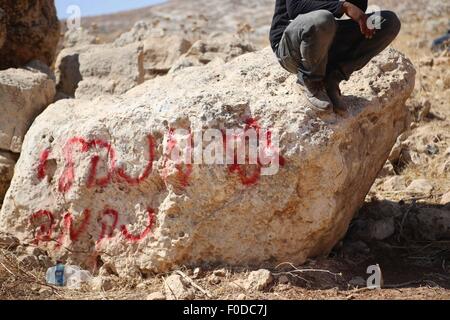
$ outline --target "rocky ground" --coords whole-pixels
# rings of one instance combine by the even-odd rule
[[[450,17],[449,5],[444,2],[414,1],[380,1],[381,7],[396,9],[403,23],[402,32],[392,46],[405,53],[412,61],[417,70],[416,89],[407,104],[411,112],[412,126],[398,140],[383,170],[370,191],[363,206],[351,225],[346,237],[336,246],[328,257],[310,260],[303,266],[284,264],[270,270],[238,269],[230,267],[206,265],[201,268],[184,268],[168,274],[146,275],[141,279],[131,278],[120,278],[109,272],[101,273],[92,284],[77,290],[63,290],[50,287],[43,283],[44,268],[54,263],[44,253],[32,247],[26,247],[5,236],[0,238],[2,253],[0,257],[0,297],[8,299],[152,299],[272,299],[450,299],[450,56],[444,51],[432,53],[429,48],[429,41],[446,31]],[[177,36],[192,43],[200,39],[208,43],[213,32],[237,33],[254,48],[240,49],[244,53],[267,45],[266,35],[272,12],[273,1],[260,1],[228,1],[219,11],[213,1],[204,1],[194,9],[190,1],[174,1],[153,8],[110,16],[95,17],[84,20],[84,25],[90,36],[87,43],[110,43],[114,41],[123,48],[131,35],[119,36],[134,25],[135,21],[146,20],[153,36]],[[187,54],[181,62],[173,58],[168,65],[149,66],[142,76],[148,79],[169,72],[173,66],[189,63],[208,63],[218,57],[207,57],[213,52],[224,50],[202,49]],[[378,264],[382,272],[384,283],[382,291],[366,289],[367,266]],[[62,92],[66,95],[89,94],[89,90]],[[220,55],[221,60],[233,59],[234,54]]]

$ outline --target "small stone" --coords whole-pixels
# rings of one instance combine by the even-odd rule
[[[366,255],[370,253],[370,249],[364,241],[358,240],[357,241],[345,242],[344,249],[345,252],[350,256],[352,256],[358,254],[362,254]]]
[[[412,122],[410,125],[410,130],[412,130],[416,129],[421,125],[417,122]]]
[[[142,282],[136,285],[136,289],[142,290],[147,288],[149,284],[149,281],[146,281]]]
[[[410,227],[413,232],[415,238],[418,240],[439,241],[440,240],[450,239],[450,217],[449,210],[445,208],[441,209],[435,208],[421,208],[417,214],[413,216],[410,222],[411,223]]]
[[[395,175],[395,171],[394,167],[390,161],[387,161],[380,172],[379,171],[378,178],[381,178],[389,176]]]
[[[40,255],[44,255],[44,251],[39,248],[34,246],[29,246],[25,248],[25,253],[29,255],[40,256]]]
[[[193,270],[193,273],[192,278],[196,279],[200,277],[202,273],[202,272],[201,268],[197,267]]]
[[[439,147],[435,144],[428,144],[426,147],[426,152],[430,155],[435,155],[439,153]]]
[[[415,150],[405,149],[404,149],[401,156],[403,160],[407,163],[411,163],[419,166],[424,164],[427,163],[427,156],[424,154]]]
[[[248,277],[244,283],[245,288],[248,290],[264,291],[265,290],[271,285],[273,281],[273,277],[270,271],[263,269],[259,269],[261,270],[254,271],[250,273]]]
[[[446,90],[450,88],[450,73],[447,68],[447,73],[443,76],[442,80],[444,84],[444,87]]]
[[[40,288],[38,292],[40,296],[44,297],[48,297],[52,295],[53,293],[53,291],[49,288]]]
[[[20,246],[17,246],[16,250],[15,250],[18,255],[25,254],[26,252],[26,247],[22,245],[18,245]]]
[[[19,263],[31,268],[36,268],[40,267],[40,263],[37,256],[32,255],[23,255],[18,258]]]
[[[439,166],[438,170],[440,174],[444,174],[448,172],[450,172],[450,159],[449,159],[445,161]]]
[[[444,153],[445,156],[450,156],[450,147],[448,147]]]
[[[382,186],[383,190],[390,191],[400,191],[405,189],[406,187],[406,181],[405,177],[401,176],[395,176],[391,177],[384,182]]]
[[[15,165],[17,160],[17,155],[11,152],[7,151],[2,151],[0,146],[0,208],[1,208],[4,197],[10,185],[11,179],[13,178]],[[0,131],[0,136],[2,136],[2,132],[3,128]],[[0,242],[2,236],[0,232]]]
[[[108,276],[110,275],[107,269],[108,268],[104,268],[103,265],[99,270],[99,276]]]
[[[242,294],[239,294],[236,298],[236,300],[246,300],[247,296],[246,295],[241,293]]]
[[[41,287],[37,285],[31,285],[31,291],[35,292],[39,292],[41,289]]]
[[[38,258],[39,262],[42,267],[47,268],[52,267],[54,264],[50,257],[49,257],[46,255],[39,255]]]
[[[366,287],[367,283],[365,279],[359,276],[355,277],[353,277],[349,282],[349,284],[355,287]]]
[[[401,143],[400,138],[398,138],[397,141],[393,147],[388,158],[388,160],[392,163],[397,163],[401,155],[403,148],[402,141]]]
[[[166,299],[165,295],[161,292],[157,291],[152,293],[147,296],[147,300],[151,300],[156,301],[166,300]]]
[[[406,190],[407,192],[415,194],[430,195],[434,188],[432,184],[426,179],[419,179],[415,180],[408,186]]]
[[[409,41],[407,42],[408,46],[416,48],[420,48],[421,49],[427,47],[429,45],[429,41],[426,39],[418,39],[420,40]]]
[[[419,64],[421,66],[425,66],[432,67],[434,63],[434,59],[431,57],[428,57],[420,59]]]
[[[286,275],[282,275],[278,278],[278,282],[281,284],[288,284],[290,282],[288,277]]]
[[[392,217],[388,217],[388,218],[377,220],[370,224],[369,227],[370,237],[371,239],[380,240],[380,241],[388,238],[394,234],[395,230],[395,223],[393,218]]]
[[[225,269],[217,269],[219,270],[215,270],[213,273],[215,276],[220,277],[226,277],[227,273],[227,270]]]
[[[192,300],[195,296],[195,292],[190,286],[179,274],[174,274],[165,279],[164,288],[165,296],[167,300]]]
[[[230,288],[234,289],[241,290],[245,289],[245,284],[244,286],[245,279],[239,279],[229,282],[227,282],[227,284]]]
[[[221,278],[220,277],[213,274],[214,275],[209,276],[208,278],[208,282],[211,284],[216,285],[220,283],[221,282]]]
[[[391,201],[385,200],[383,201],[377,202],[374,207],[375,210],[379,212],[376,215],[378,220],[379,219],[378,217],[384,218],[387,217],[392,217],[397,218],[403,215],[403,212],[400,205],[397,203]]]
[[[19,245],[20,244],[19,240],[15,237],[9,234],[4,232],[0,232],[0,248],[8,250],[12,250],[16,249]]]
[[[102,276],[107,277],[113,275],[117,275],[117,273],[112,265],[108,264],[105,264],[101,266],[99,270],[99,276]]]
[[[90,283],[91,287],[94,291],[108,291],[112,289],[113,289],[113,280],[109,277],[98,276],[96,277],[91,279]]]
[[[419,121],[423,121],[429,114],[431,110],[431,104],[429,100],[425,99],[421,101],[421,108],[419,112]]]
[[[450,191],[448,192],[442,196],[441,200],[441,204],[444,205],[450,204]]]
[[[445,56],[443,57],[439,57],[435,58],[435,64],[436,66],[445,65],[450,65],[450,57],[445,57]]]

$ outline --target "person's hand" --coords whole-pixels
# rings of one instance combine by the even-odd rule
[[[368,16],[359,8],[355,5],[349,2],[345,1],[343,4],[343,8],[344,12],[348,16],[353,20],[358,23],[362,34],[368,39],[372,38],[375,32],[375,28],[370,29],[368,26],[367,19],[368,21]]]

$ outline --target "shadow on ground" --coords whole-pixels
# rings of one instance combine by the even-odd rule
[[[299,269],[311,269],[311,272],[297,271],[291,266],[284,266],[282,273],[289,277],[291,283],[297,286],[314,290],[324,290],[337,287],[340,291],[366,287],[366,280],[373,274],[367,272],[368,267],[378,264],[381,270],[384,284],[382,288],[417,288],[425,286],[450,289],[450,210],[449,206],[412,202],[394,202],[385,200],[366,202],[352,222],[346,236],[334,249],[328,257],[310,261]]]

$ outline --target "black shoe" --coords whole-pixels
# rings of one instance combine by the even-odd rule
[[[340,80],[332,74],[325,79],[325,88],[328,95],[333,104],[335,110],[342,111],[346,111],[346,108],[344,103],[343,102],[342,95],[341,91],[339,87]]]
[[[313,108],[318,111],[323,112],[327,112],[332,110],[333,106],[332,102],[326,91],[323,81],[315,81],[303,80],[304,84],[305,94],[308,101]]]

